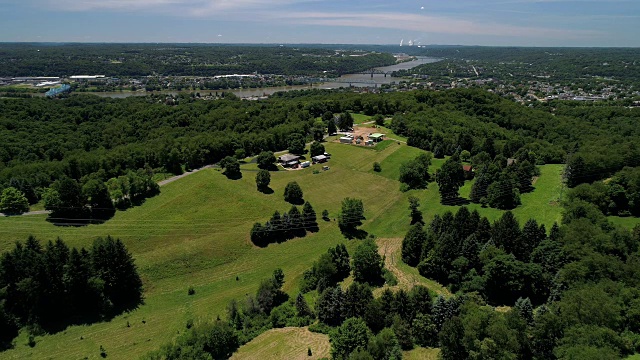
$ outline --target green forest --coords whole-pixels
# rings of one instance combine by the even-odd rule
[[[327,49],[285,46],[280,47],[264,46],[169,44],[154,45],[150,44],[11,44],[0,44],[0,62],[4,63],[0,71],[0,77],[37,76],[62,76],[97,74],[113,77],[139,77],[152,75],[173,76],[206,76],[256,73],[261,74],[335,76],[366,70],[375,67],[395,64],[395,58],[387,53],[364,53],[358,50],[339,51]]]

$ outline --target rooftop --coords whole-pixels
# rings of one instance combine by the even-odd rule
[[[297,160],[301,157],[291,154],[287,154],[280,156],[279,159],[282,162],[288,162]]]

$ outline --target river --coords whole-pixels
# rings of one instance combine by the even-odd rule
[[[330,89],[353,86],[357,87],[376,86],[398,82],[403,79],[381,74],[374,74],[373,77],[369,74],[347,74],[330,81],[309,85],[287,86],[246,89],[228,90],[240,98],[260,97],[273,94],[277,92],[307,89],[313,88],[324,89]],[[377,70],[387,73],[395,71],[411,69],[420,65],[440,61],[440,59],[427,57],[417,57],[414,60],[389,66],[374,68]],[[120,98],[124,98],[132,96],[145,96],[151,94],[150,92],[138,92],[124,91],[122,92],[98,92],[90,94],[102,97]],[[155,94],[165,94],[176,95],[180,92],[167,90],[167,91],[152,92]],[[198,90],[203,94],[213,93],[217,91],[209,90]],[[190,93],[193,91],[186,91],[182,93]]]

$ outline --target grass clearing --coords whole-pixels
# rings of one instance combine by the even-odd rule
[[[440,205],[436,183],[431,183],[428,189],[400,193],[396,174],[402,162],[418,155],[422,150],[394,143],[379,151],[369,148],[330,143],[324,143],[331,155],[330,170],[312,174],[317,165],[304,170],[271,172],[271,186],[275,193],[266,195],[256,191],[254,164],[243,165],[243,179],[230,181],[217,169],[206,169],[164,186],[159,196],[149,199],[141,206],[119,212],[105,224],[74,228],[55,226],[45,221],[46,215],[0,218],[0,252],[10,250],[16,240],[24,241],[30,234],[43,241],[61,238],[74,247],[88,247],[96,237],[109,235],[121,238],[132,253],[144,282],[145,302],[139,309],[116,317],[112,321],[80,326],[71,326],[59,333],[36,337],[37,344],[33,349],[27,345],[27,334],[23,332],[17,340],[14,348],[0,353],[0,359],[48,358],[57,359],[99,358],[99,346],[104,347],[110,359],[126,359],[137,358],[171,340],[184,331],[187,320],[209,320],[224,316],[227,303],[232,299],[242,300],[248,294],[256,292],[259,281],[269,276],[275,268],[281,267],[286,272],[284,290],[292,296],[297,294],[302,273],[330,247],[344,242],[351,253],[358,242],[345,240],[338,230],[337,221],[324,222],[319,215],[327,208],[332,219],[337,217],[342,199],[346,197],[361,198],[364,203],[366,220],[362,228],[382,239],[402,239],[409,227],[408,195],[420,197],[422,210],[428,222],[435,214],[456,208]],[[254,222],[265,222],[275,210],[286,211],[292,206],[283,200],[284,186],[291,181],[297,181],[318,215],[320,232],[259,250],[249,242],[249,231]],[[549,227],[560,215],[560,207],[550,205],[550,200],[558,197],[561,165],[544,165],[534,193],[523,195],[523,205],[513,211],[521,222],[535,215]],[[394,260],[398,271],[423,283],[429,280],[420,277],[416,270],[405,265],[396,256]],[[494,221],[503,211],[469,205]],[[382,173],[374,173],[371,168],[376,160],[382,164]],[[192,285],[196,294],[190,297],[186,292]]]
[[[410,351],[403,351],[403,360],[437,360],[439,357],[440,349],[436,348],[425,348],[417,347]]]
[[[356,113],[351,113],[352,116],[354,121],[354,124],[361,124],[363,123],[372,121],[372,117],[367,115]]]
[[[311,332],[306,328],[283,328],[270,330],[260,335],[240,348],[231,358],[231,360],[248,360],[252,359],[271,360],[289,359],[294,360],[302,360],[311,359],[330,358],[330,347],[329,338],[327,335]],[[308,356],[308,349],[311,349],[312,356]]]
[[[640,218],[636,217],[627,217],[609,216],[608,219],[610,221],[614,224],[620,226],[630,229],[632,229],[636,226],[640,225]],[[640,356],[639,359],[640,360]]]

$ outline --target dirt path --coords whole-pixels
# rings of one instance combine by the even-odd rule
[[[201,168],[195,169],[191,171],[183,173],[183,174],[175,176],[172,177],[159,182],[158,183],[159,186],[163,186],[172,182],[176,181],[189,175],[191,175],[205,169],[212,168],[215,166],[213,165],[208,165]]]
[[[402,262],[401,257],[402,238],[380,238],[376,240],[379,249],[379,253],[385,258],[385,268],[392,272],[397,279],[398,284],[394,286],[389,286],[385,285],[383,288],[379,288],[374,291],[374,295],[378,295],[387,288],[396,291],[400,289],[409,290],[416,285],[422,285],[439,294],[450,296],[451,294],[446,288],[434,281],[425,278],[416,273],[410,273],[400,269],[398,265]]]

